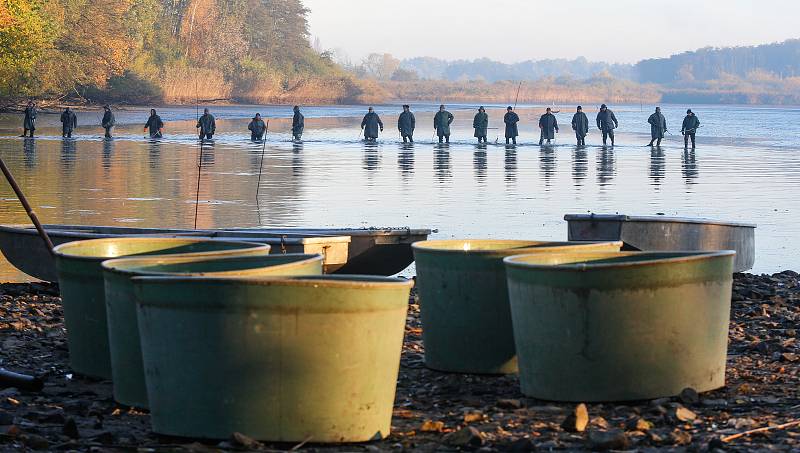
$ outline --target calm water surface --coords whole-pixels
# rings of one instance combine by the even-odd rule
[[[612,106],[621,123],[615,148],[600,148],[598,131],[591,131],[585,148],[576,148],[569,124],[573,109],[564,108],[557,116],[562,130],[553,146],[539,147],[536,121],[544,108],[524,105],[518,110],[522,119],[520,145],[514,148],[496,144],[480,147],[473,142],[471,124],[475,106],[450,106],[456,118],[450,146],[433,144],[432,115],[436,105],[417,105],[417,144],[399,144],[396,130],[397,106],[376,106],[387,130],[375,145],[358,141],[360,119],[366,109],[359,106],[305,108],[306,130],[303,143],[290,143],[290,107],[236,106],[211,108],[218,119],[216,140],[203,146],[198,226],[205,228],[220,227],[287,226],[338,227],[399,226],[437,228],[437,238],[478,237],[566,240],[565,213],[623,213],[633,215],[662,214],[758,223],[756,273],[799,268],[798,219],[800,176],[800,109],[693,106],[704,126],[698,132],[699,149],[685,152],[679,132],[685,108],[671,105],[663,107],[672,135],[667,137],[658,151],[641,146],[649,141],[648,106]],[[55,115],[42,115],[36,140],[18,138],[21,116],[0,115],[0,155],[8,163],[43,222],[152,227],[191,227],[194,222],[199,146],[194,134],[195,108],[171,107],[158,109],[166,124],[164,140],[145,140],[141,131],[148,109],[130,109],[117,112],[116,139],[103,141],[98,112],[78,112],[79,127],[71,140],[62,140]],[[5,181],[0,184],[0,223],[28,223],[27,217]],[[270,120],[267,146],[250,142],[246,124],[256,110]],[[502,108],[490,107],[490,127],[502,127]],[[258,200],[255,194],[263,150],[264,161]],[[597,106],[584,106],[592,122]],[[16,278],[10,271],[0,271],[0,279]],[[492,130],[490,141],[502,134],[502,129]]]

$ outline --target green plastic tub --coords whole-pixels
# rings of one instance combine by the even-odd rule
[[[521,388],[525,395],[547,400],[585,402],[643,400],[676,395],[689,386],[700,393],[724,386],[734,255],[732,251],[715,252],[651,252],[573,253],[516,256],[505,259],[517,351],[519,355]]]
[[[588,243],[584,242],[550,242],[519,240],[431,240],[413,244],[416,265],[426,366],[440,371],[486,374],[503,374],[517,372],[517,362],[507,290],[506,276],[502,258],[523,253],[553,253],[568,250],[620,250],[621,242]]]
[[[322,275],[323,255],[311,254],[286,254],[263,256],[253,255],[214,257],[201,257],[185,256],[175,257],[163,256],[115,259],[103,262],[107,314],[114,397],[118,403],[147,409],[148,405],[133,286],[130,279],[135,276],[154,275],[202,275],[210,277],[250,277],[300,275]]]
[[[108,259],[126,256],[176,254],[192,254],[196,256],[218,256],[240,254],[265,255],[269,253],[269,246],[255,243],[227,241],[214,241],[197,239],[137,237],[98,239],[71,242],[55,247],[56,264],[66,326],[71,368],[76,372],[84,375],[107,379],[112,378],[109,348],[103,277],[101,263]]]
[[[158,434],[225,440],[236,431],[261,441],[333,443],[367,441],[386,437],[389,433],[405,325],[411,281],[386,277],[352,276],[325,276],[252,279],[221,279],[173,277],[134,277],[134,282],[152,428]]]

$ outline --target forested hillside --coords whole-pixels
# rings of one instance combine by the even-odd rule
[[[74,97],[92,101],[145,102],[190,102],[197,97],[203,100],[221,99],[244,102],[315,102],[326,103],[366,101],[361,82],[343,71],[324,54],[318,54],[309,46],[306,10],[298,0],[0,0],[0,98],[8,100],[36,97],[55,99]]]

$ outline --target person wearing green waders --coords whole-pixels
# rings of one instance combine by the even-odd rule
[[[294,141],[299,141],[301,140],[304,128],[304,117],[300,111],[299,106],[295,105],[293,108],[292,131],[292,136]]]
[[[555,138],[554,134],[559,132],[559,129],[556,118],[553,114],[551,108],[548,107],[545,114],[541,116],[539,121],[540,135],[539,145],[543,144],[544,140],[547,140],[547,145]]]
[[[434,118],[434,128],[438,137],[438,142],[442,143],[444,139],[449,144],[450,130],[450,124],[454,121],[454,116],[446,110],[444,105],[440,105],[439,109]]]
[[[67,138],[71,138],[73,130],[77,127],[77,118],[74,112],[68,107],[67,107],[61,115],[60,120],[62,124],[62,137]]]
[[[514,145],[516,145],[516,138],[519,134],[518,133],[518,126],[517,124],[520,120],[519,116],[514,112],[512,106],[507,106],[507,112],[504,116],[505,130],[505,134],[506,144],[509,144],[509,140],[512,140]]]
[[[256,113],[255,116],[248,125],[248,128],[251,132],[251,141],[258,141],[262,140],[265,134],[266,130],[266,124],[262,119],[260,113]]]
[[[692,143],[691,148],[695,150],[695,137],[696,131],[700,126],[700,122],[696,115],[689,109],[686,116],[683,121],[682,126],[681,132],[684,136],[685,149],[688,148],[688,142],[690,138]]]
[[[29,133],[32,139],[35,129],[35,122],[37,115],[37,110],[35,102],[31,100],[27,105],[24,112],[23,131],[22,137],[25,137]]]
[[[410,110],[410,105],[403,105],[403,112],[399,115],[398,122],[398,129],[404,144],[408,142],[406,141],[413,143],[413,134],[415,127],[415,118],[414,114]]]
[[[474,137],[478,138],[478,143],[486,143],[487,141],[488,119],[488,115],[485,111],[485,107],[480,106],[477,113],[474,118],[473,123],[474,133]]]
[[[661,112],[660,107],[656,107],[655,112],[647,119],[651,127],[651,140],[647,146],[653,146],[654,141],[657,141],[656,146],[660,147],[664,135],[667,130],[667,126],[665,118]]]
[[[368,113],[364,117],[362,121],[361,126],[365,140],[374,142],[379,136],[378,130],[383,131],[383,124],[377,113],[375,113],[373,107],[368,107]]]
[[[578,146],[585,146],[585,138],[588,133],[589,128],[589,124],[588,119],[586,115],[582,110],[582,106],[577,106],[576,112],[573,116],[571,124],[576,136]]]
[[[216,127],[215,120],[214,116],[209,113],[209,109],[205,107],[204,113],[198,120],[196,128],[200,129],[199,137],[201,140],[206,139],[211,140],[215,132]]]
[[[103,117],[101,121],[101,125],[105,131],[105,138],[112,138],[111,131],[115,124],[115,118],[113,112],[108,104],[104,106],[104,113]]]

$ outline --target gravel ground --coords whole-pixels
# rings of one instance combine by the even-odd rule
[[[43,391],[29,392],[0,387],[0,450],[159,451],[269,450],[371,451],[388,450],[438,451],[627,450],[749,451],[758,450],[800,451],[800,346],[796,331],[800,316],[800,276],[788,271],[772,275],[735,275],[726,388],[698,395],[689,388],[678,397],[621,404],[556,404],[528,398],[520,393],[517,376],[477,376],[436,372],[424,368],[418,304],[412,299],[409,312],[391,435],[383,441],[368,444],[339,446],[301,445],[264,445],[239,434],[216,445],[160,436],[150,433],[148,413],[119,406],[113,401],[110,382],[93,380],[70,374],[65,335],[57,287],[45,284],[0,284],[0,367],[40,376],[46,381]],[[758,427],[766,430],[735,437]]]

